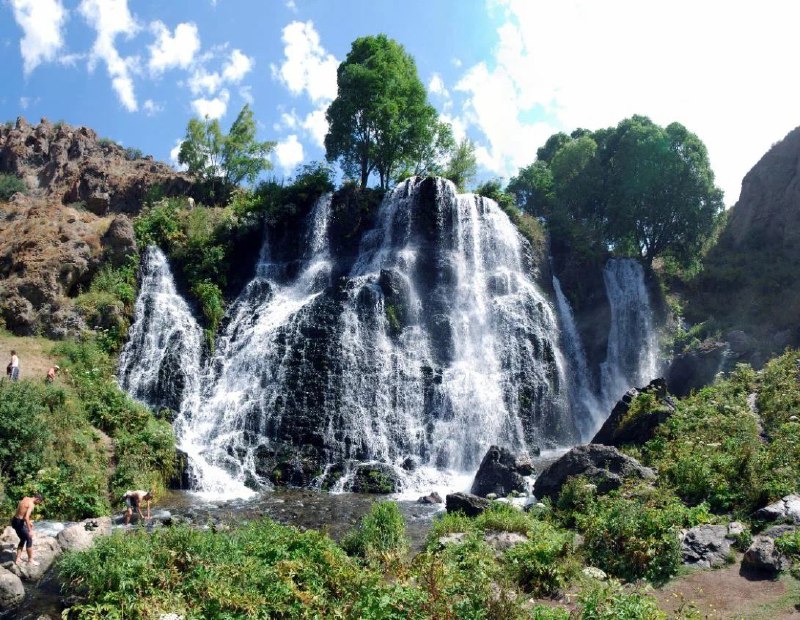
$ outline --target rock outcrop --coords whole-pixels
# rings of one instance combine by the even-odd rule
[[[675,404],[667,393],[667,386],[663,378],[652,380],[646,387],[630,389],[614,407],[610,415],[592,440],[591,444],[598,444],[618,447],[624,445],[641,445],[652,438],[656,428],[670,417],[675,410]],[[651,408],[639,411],[635,416],[630,413],[631,403],[639,394],[652,394],[658,402]]]
[[[582,476],[597,487],[598,493],[606,493],[621,486],[625,478],[635,478],[643,480],[653,480],[657,477],[655,471],[643,466],[635,459],[620,453],[615,447],[593,444],[574,447],[543,471],[536,479],[533,490],[534,495],[540,499],[547,497],[555,500],[568,479],[575,476]]]
[[[682,540],[681,551],[684,565],[701,568],[719,568],[729,562],[732,551],[732,547],[737,535],[743,531],[741,524],[735,522],[725,525],[701,525],[689,529]]]
[[[25,596],[25,592],[23,584],[19,577],[8,570],[0,567],[0,613],[8,611],[15,608],[22,602]]]
[[[447,512],[461,512],[468,516],[477,516],[486,510],[491,504],[490,500],[472,494],[460,493],[447,494],[445,502]]]
[[[796,525],[800,525],[800,495],[792,494],[784,497],[780,500],[756,511],[753,516],[758,520],[765,521],[785,521],[790,522]]]
[[[776,539],[781,536],[795,531],[795,527],[791,525],[780,525],[768,529],[755,536],[750,546],[745,553],[742,562],[742,566],[746,570],[773,575],[790,568],[791,560],[780,552],[776,544]]]
[[[527,487],[523,476],[531,475],[534,470],[530,459],[526,457],[518,458],[507,449],[493,445],[489,448],[482,461],[474,479],[470,493],[483,497],[491,493],[504,497],[513,491],[524,492]]]
[[[19,335],[41,334],[59,339],[87,327],[68,299],[87,287],[100,265],[107,261],[114,265],[122,264],[136,249],[131,222],[127,216],[138,213],[147,194],[156,186],[163,195],[180,195],[192,190],[188,176],[176,172],[167,165],[98,137],[92,129],[49,123],[44,119],[35,127],[20,117],[14,127],[0,127],[0,173],[12,174],[22,179],[28,187],[26,194],[18,193],[7,203],[0,205],[0,315],[9,329]]]

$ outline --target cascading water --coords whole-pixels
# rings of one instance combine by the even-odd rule
[[[658,343],[642,266],[638,261],[631,259],[611,259],[606,264],[603,275],[611,312],[611,325],[608,338],[606,361],[601,365],[601,394],[607,413],[629,388],[644,385],[659,375]]]
[[[471,195],[456,195],[453,184],[440,179],[410,179],[386,196],[377,214],[375,227],[362,235],[355,258],[334,255],[330,238],[331,196],[319,200],[306,220],[305,255],[289,259],[266,239],[253,279],[230,308],[213,354],[198,374],[202,378],[184,391],[176,426],[180,448],[188,453],[193,474],[201,489],[213,494],[242,495],[246,486],[263,486],[287,459],[317,473],[351,462],[377,461],[416,470],[406,478],[410,485],[419,472],[473,472],[490,443],[499,443],[517,451],[575,443],[579,436],[570,409],[554,311],[533,281],[529,246],[494,201]],[[131,342],[132,358],[121,371],[122,375],[149,356]],[[132,394],[149,403],[158,400],[157,385]],[[143,332],[168,328],[152,322],[136,326]]]
[[[162,251],[153,245],[146,249],[142,260],[140,293],[135,304],[134,320],[129,333],[129,338],[121,353],[119,363],[119,379],[121,387],[133,397],[157,410],[164,407],[178,410],[185,395],[196,391],[202,348],[202,331],[185,301],[177,292],[168,262]]]
[[[575,420],[581,435],[581,439],[587,441],[591,439],[602,424],[608,415],[609,411],[605,409],[599,399],[590,373],[582,340],[576,325],[570,304],[563,292],[559,279],[554,275],[553,280],[556,302],[561,328],[561,338],[570,371],[569,376],[571,403]]]

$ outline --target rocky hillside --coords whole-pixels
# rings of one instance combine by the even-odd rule
[[[739,358],[760,365],[773,353],[800,344],[800,328],[796,319],[800,311],[800,177],[800,126],[770,149],[744,178],[740,199],[730,211],[727,224],[717,244],[706,258],[704,272],[692,283],[687,316],[693,322],[710,321],[712,330],[721,332]]]
[[[29,190],[17,194],[7,203],[0,203],[0,312],[8,328],[21,336],[39,333],[52,337],[60,337],[81,327],[81,320],[68,301],[87,285],[101,264],[108,260],[118,264],[136,249],[129,216],[138,213],[144,199],[154,188],[166,195],[184,194],[191,188],[190,180],[167,165],[103,139],[89,128],[49,123],[45,118],[35,127],[20,117],[14,125],[0,126],[0,173],[12,174],[24,181]]]

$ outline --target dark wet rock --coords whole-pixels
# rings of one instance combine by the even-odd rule
[[[588,481],[596,486],[598,493],[603,494],[620,487],[625,478],[635,478],[643,480],[653,480],[657,477],[655,471],[640,464],[637,460],[623,454],[613,447],[594,444],[590,444],[573,448],[543,471],[536,479],[533,490],[534,495],[540,499],[548,497],[555,500],[568,478],[575,476],[584,476]]]
[[[188,453],[176,448],[176,460],[174,473],[170,478],[167,486],[169,489],[178,490],[187,490],[191,489],[192,478],[190,473]]]
[[[726,357],[731,348],[725,342],[706,341],[696,348],[675,356],[669,366],[666,379],[670,393],[680,397],[688,396],[690,392],[711,384],[719,373],[725,369]]]
[[[458,492],[460,493],[448,494],[446,497],[446,508],[447,512],[462,512],[467,516],[477,516],[486,510],[491,504],[490,500],[471,494]]]
[[[675,410],[675,404],[667,393],[667,385],[663,378],[652,380],[647,386],[640,388],[634,388],[628,391],[614,407],[610,415],[590,443],[617,447],[630,444],[641,445],[653,437],[656,428],[673,414]],[[640,411],[634,416],[629,415],[632,401],[641,394],[652,394],[656,400],[655,407]]]
[[[387,494],[394,493],[400,490],[400,482],[397,473],[391,465],[380,463],[373,464],[362,464],[358,465],[354,473],[350,491],[359,493]]]
[[[471,488],[471,493],[483,497],[491,493],[501,496],[505,496],[514,491],[522,492],[526,490],[524,475],[520,471],[517,457],[506,448],[493,445],[488,450],[484,456],[477,472]],[[532,471],[533,467],[529,459],[520,461],[521,471]]]
[[[784,497],[780,500],[756,511],[753,515],[755,519],[763,521],[789,521],[800,526],[800,495],[791,494]]]
[[[417,501],[417,503],[422,504],[439,504],[443,503],[441,496],[437,492],[433,492],[428,495],[420,497]]]
[[[0,568],[0,612],[4,612],[15,608],[24,600],[25,592],[22,582],[18,576],[4,568]]]
[[[717,568],[725,565],[729,560],[733,542],[730,537],[729,525],[701,525],[691,528],[684,537],[681,546],[681,551],[684,564],[695,567],[708,568]]]

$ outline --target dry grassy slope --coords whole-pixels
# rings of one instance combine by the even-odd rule
[[[21,377],[30,379],[45,378],[48,369],[56,363],[56,359],[52,354],[53,342],[44,338],[36,337],[20,337],[14,336],[5,331],[0,331],[0,361],[2,365],[2,376],[5,376],[5,368],[10,360],[10,350],[16,350],[20,359]]]

